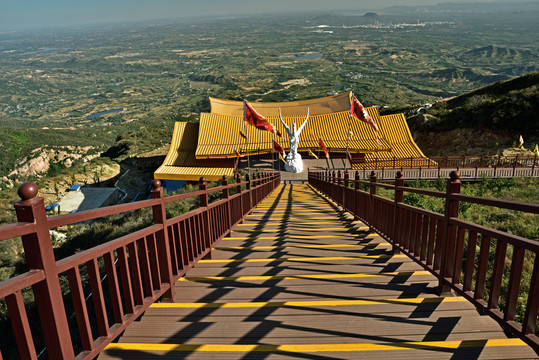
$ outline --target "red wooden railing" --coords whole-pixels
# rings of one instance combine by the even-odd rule
[[[421,168],[425,169],[438,168],[480,168],[484,167],[501,168],[530,168],[534,171],[539,164],[539,159],[537,154],[524,154],[508,156],[498,155],[457,155],[422,157],[405,157],[377,158],[354,162],[361,165],[361,168],[376,169],[383,169]]]
[[[160,181],[155,179],[149,200],[46,218],[43,198],[37,197],[38,189],[34,183],[24,183],[19,190],[21,201],[15,205],[18,223],[0,227],[0,241],[21,236],[28,268],[27,272],[0,283],[0,299],[5,299],[18,351],[18,357],[22,359],[38,359],[30,323],[21,291],[32,288],[48,359],[90,359],[97,355],[153,303],[159,300],[173,302],[175,281],[202,258],[211,256],[211,248],[219,240],[230,233],[230,229],[244,218],[254,207],[280,184],[280,173],[256,173],[251,180],[248,173],[244,181],[237,175],[235,183],[230,184],[225,176],[221,186],[208,189],[204,177],[200,180],[199,191],[164,198]],[[154,220],[152,225],[60,260],[55,259],[49,229],[152,207]],[[191,197],[199,197],[200,206],[192,211],[170,219],[166,218],[165,205]],[[64,301],[70,297],[75,311],[76,329],[70,328]],[[208,194],[221,191],[222,199],[212,203],[208,203]],[[67,278],[67,295],[60,284],[62,278]],[[87,303],[85,294],[91,291],[92,307]],[[231,188],[236,189],[234,196],[228,193]],[[107,283],[102,283],[102,275],[106,275]]]
[[[539,339],[536,334],[539,305],[539,242],[496,230],[459,219],[459,203],[466,202],[531,213],[539,215],[539,205],[460,195],[459,173],[455,171],[451,173],[446,192],[441,192],[405,187],[402,172],[398,173],[394,185],[377,183],[376,174],[372,171],[370,181],[360,181],[358,172],[352,181],[347,172],[324,171],[309,173],[309,184],[363,221],[391,243],[397,252],[403,252],[432,273],[440,280],[440,292],[454,291],[465,297],[481,310],[493,317],[505,329],[524,340],[539,353]],[[403,201],[405,191],[445,199],[445,210],[442,214],[407,205]],[[377,195],[377,187],[394,190],[394,200]],[[525,260],[533,263],[533,269],[530,274],[523,271]],[[360,186],[368,186],[369,192],[360,190]],[[517,317],[517,309],[524,312]]]

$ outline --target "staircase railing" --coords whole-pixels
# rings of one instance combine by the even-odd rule
[[[28,271],[0,283],[0,301],[5,300],[18,353],[12,356],[22,359],[38,359],[34,338],[42,338],[49,359],[92,359],[118,336],[155,301],[174,301],[174,283],[201,259],[211,257],[211,249],[215,243],[230,233],[232,227],[239,222],[261,201],[280,184],[280,173],[246,174],[244,181],[238,174],[233,184],[225,176],[221,185],[208,189],[205,179],[201,177],[198,191],[165,197],[159,180],[153,181],[152,199],[52,217],[46,216],[43,198],[37,197],[38,189],[34,183],[25,183],[18,190],[22,200],[15,205],[18,223],[0,226],[0,241],[21,237]],[[62,259],[56,261],[50,235],[51,229],[98,219],[107,216],[127,213],[143,209],[152,209],[154,224]],[[199,208],[169,219],[166,215],[166,204],[193,197],[198,198]],[[29,321],[27,307],[37,307],[39,321]],[[213,193],[222,193],[221,199],[210,204],[208,196]],[[25,303],[22,295],[32,291],[34,300],[31,304]],[[72,309],[75,314],[76,324],[70,324]],[[41,334],[36,334],[36,322],[41,328]]]
[[[395,252],[403,252],[438,278],[441,293],[453,291],[468,299],[480,310],[494,318],[504,329],[521,338],[539,353],[539,342],[537,325],[539,305],[539,242],[459,219],[459,206],[461,202],[472,203],[539,215],[539,205],[470,196],[460,194],[460,174],[456,171],[451,172],[445,192],[435,191],[405,187],[403,174],[398,172],[394,185],[378,183],[375,171],[371,173],[370,181],[361,181],[357,171],[353,180],[347,172],[323,171],[309,173],[309,184],[364,222],[392,244]],[[443,213],[438,213],[405,204],[404,199],[405,192],[445,199],[445,209]],[[394,191],[394,199],[385,198],[377,194],[378,187]],[[367,187],[369,191],[362,191],[360,187]]]

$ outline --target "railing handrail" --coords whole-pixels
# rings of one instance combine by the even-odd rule
[[[539,204],[529,203],[492,198],[481,197],[472,195],[456,194],[450,194],[440,191],[423,189],[404,186],[398,186],[393,184],[389,184],[377,182],[373,183],[365,180],[358,180],[350,179],[348,184],[353,184],[355,183],[395,190],[394,189],[398,187],[403,191],[441,198],[449,198],[470,203],[496,207],[536,214],[539,214]],[[344,179],[336,176],[329,175],[327,179],[331,180]],[[341,184],[340,186],[345,186]]]
[[[25,183],[18,189],[22,200],[16,204],[19,223],[0,226],[0,241],[21,236],[29,271],[0,283],[0,299],[6,298],[19,358],[37,359],[32,332],[21,293],[22,289],[33,288],[45,345],[50,358],[61,359],[88,359],[94,357],[154,302],[163,297],[172,302],[174,295],[173,283],[201,258],[210,256],[213,245],[223,237],[229,235],[232,226],[238,222],[280,184],[280,172],[245,174],[245,182],[239,175],[229,184],[225,175],[222,185],[208,189],[205,180],[201,178],[198,190],[189,193],[164,197],[160,181],[154,179],[151,199],[51,217],[46,216],[43,198],[36,197],[38,190],[34,183]],[[59,260],[55,260],[49,231],[54,228],[124,213],[146,208],[153,208],[153,224],[110,241]],[[63,293],[59,278],[60,274],[66,274],[77,322],[81,352],[75,355],[63,300]],[[165,205],[174,201],[198,196],[200,207],[167,220]],[[84,288],[92,292],[96,330],[92,329]],[[222,191],[223,199],[209,204],[207,195]],[[101,283],[107,278],[109,292],[106,298]],[[109,324],[106,302],[112,310],[113,324]],[[236,189],[236,194],[229,196],[230,188]],[[83,270],[87,272],[84,278],[80,275]],[[100,264],[104,264],[104,269],[99,270]],[[106,276],[102,277],[99,272],[105,272]]]
[[[510,166],[515,166],[518,161],[523,162],[528,162],[532,160],[531,166],[537,166],[539,163],[539,157],[535,154],[496,155],[444,155],[424,157],[410,156],[409,157],[395,156],[389,157],[385,156],[379,157],[375,154],[373,159],[367,159],[359,163],[364,164],[370,164],[382,162],[394,162],[395,164],[403,162],[411,162],[428,163],[432,161],[438,164],[443,163],[447,164],[451,160],[453,167],[463,166],[468,162],[479,160],[480,167],[496,166],[501,167],[505,165]],[[387,169],[399,169],[402,167],[400,166],[388,167],[384,167]],[[497,161],[494,163],[488,163],[493,160]]]
[[[359,171],[352,180],[347,172],[335,171],[309,172],[309,184],[360,219],[392,244],[395,252],[403,252],[438,278],[440,292],[454,291],[465,297],[477,307],[492,317],[506,329],[526,342],[539,354],[539,337],[535,334],[539,308],[539,242],[516,235],[482,226],[459,218],[459,205],[461,201],[537,214],[539,205],[465,195],[460,194],[460,174],[454,170],[447,181],[446,192],[415,189],[404,186],[403,172],[398,171],[394,185],[380,185],[373,170],[369,181],[359,181]],[[418,208],[404,203],[404,192],[411,192],[445,199],[445,209],[442,214]],[[528,290],[522,287],[529,284],[523,280],[523,269],[527,252],[534,261]],[[519,324],[516,319],[519,293],[522,289],[526,302],[522,319]],[[502,284],[508,251],[508,245],[512,247],[511,268],[507,276],[509,280],[506,286]],[[392,189],[396,192],[393,201],[375,194],[378,187]],[[491,280],[487,282],[487,268],[491,262]],[[369,185],[370,191],[360,190],[360,185]],[[503,309],[498,306],[501,301],[505,301]],[[494,242],[495,254],[490,251]]]

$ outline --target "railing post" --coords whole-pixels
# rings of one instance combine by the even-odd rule
[[[341,178],[341,171],[339,170],[337,170],[337,177],[336,181],[337,185],[336,190],[336,197],[334,198],[338,205],[342,206],[344,211],[344,206],[342,203],[343,195],[342,197]]]
[[[370,180],[370,194],[372,195],[376,195],[376,187],[375,183],[377,182],[377,176],[375,171],[371,171]]]
[[[450,199],[450,195],[455,194],[459,194],[461,189],[460,174],[457,170],[450,173],[450,177],[447,181],[446,198],[444,221],[445,230],[444,232],[442,249],[444,252],[441,257],[442,261],[441,268],[441,277],[439,286],[441,294],[450,292],[450,288],[446,282],[453,282],[455,268],[456,244],[456,238],[457,226],[450,224],[450,218],[458,218],[459,212],[459,200]]]
[[[241,180],[242,182],[241,175],[238,173],[236,173],[236,183],[238,184],[236,188],[236,193],[241,195],[239,195],[240,202],[239,200],[240,205],[241,219],[240,223],[243,223],[244,216],[243,203],[242,191]]]
[[[375,218],[374,209],[374,199],[373,195],[376,195],[376,187],[375,183],[377,182],[377,176],[375,171],[371,171],[370,178],[370,191],[369,210],[369,231],[372,231],[373,227],[373,223]]]
[[[359,171],[356,171],[354,179],[355,180],[354,189],[354,215],[355,219],[358,219],[358,193],[360,186],[359,182],[360,178]]]
[[[346,200],[346,196],[348,191],[349,183],[349,173],[346,169],[344,172],[344,178],[343,183],[344,187],[343,190],[343,194],[342,199],[343,209],[347,210],[348,209]]]
[[[402,222],[402,217],[399,204],[403,203],[403,196],[404,196],[402,188],[404,185],[404,177],[402,171],[397,171],[396,175],[395,186],[394,204],[393,239],[394,244],[393,247],[393,254],[399,254],[400,252],[399,228]]]
[[[229,231],[227,235],[228,238],[231,234],[232,220],[231,209],[232,211],[231,204],[229,198],[228,178],[227,175],[223,175],[222,185],[227,187],[223,189],[223,199],[227,199],[227,211],[228,225],[227,227]]]
[[[26,182],[19,187],[18,191],[21,201],[15,204],[15,208],[18,222],[35,223],[37,232],[22,236],[22,241],[27,265],[30,270],[41,270],[45,276],[44,280],[37,283],[33,286],[33,291],[41,324],[44,339],[49,359],[74,359],[75,357],[70,335],[56,264],[49,231],[44,203],[44,199],[36,196],[38,192],[37,184],[30,182]]]
[[[162,225],[162,228],[156,234],[156,239],[158,251],[159,263],[160,271],[162,279],[162,283],[166,283],[170,284],[170,288],[164,295],[164,300],[168,302],[172,302],[175,294],[175,290],[173,282],[172,266],[170,252],[170,247],[166,225],[166,213],[165,204],[163,201],[163,190],[160,180],[154,180],[152,183],[152,190],[150,194],[152,199],[159,199],[160,203],[152,208],[153,212],[154,224]]]
[[[249,197],[249,209],[245,212],[248,213],[253,209],[252,197],[251,184],[250,174],[249,171],[246,175],[246,179],[247,183],[246,186],[246,191],[248,191]]]
[[[202,216],[203,220],[203,227],[204,235],[203,233],[204,244],[205,248],[200,250],[202,252],[209,249],[208,253],[204,257],[204,259],[211,259],[211,251],[212,245],[211,232],[211,228],[209,216],[209,211],[208,206],[209,202],[207,188],[207,183],[205,177],[200,177],[199,182],[199,190],[205,192],[199,196],[200,207],[204,207],[206,208]]]

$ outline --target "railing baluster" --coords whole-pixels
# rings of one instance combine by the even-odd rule
[[[142,305],[144,296],[143,291],[142,279],[141,277],[138,250],[135,242],[133,242],[129,244],[128,243],[127,247],[129,254],[129,265],[131,272],[133,289],[135,304],[138,305]]]
[[[425,215],[424,214],[422,223],[421,244],[420,254],[419,257],[420,261],[425,262],[426,260],[427,254],[428,234],[430,218],[430,217]]]
[[[79,268],[77,266],[67,271],[67,275],[72,299],[76,317],[77,324],[80,336],[82,347],[84,351],[90,351],[94,349],[94,344],[92,332],[89,318],[86,304],[86,300],[83,289]]]
[[[92,259],[86,263],[92,295],[92,300],[94,307],[96,318],[99,336],[106,337],[109,335],[109,327],[101,282],[101,277],[99,271],[99,267],[96,259]]]
[[[434,258],[434,250],[436,235],[436,224],[437,220],[434,218],[430,218],[430,224],[428,241],[427,250],[427,259],[426,264],[428,265],[432,265],[434,261],[433,256]]]
[[[118,247],[117,252],[122,289],[124,297],[124,304],[125,310],[127,314],[133,314],[135,310],[135,307],[131,290],[132,288],[131,280],[129,272],[128,263],[125,248],[123,246],[119,248]]]
[[[454,272],[452,280],[453,284],[458,284],[460,283],[462,268],[464,248],[465,232],[465,228],[459,227],[457,231],[456,253],[455,257]]]
[[[149,297],[153,296],[153,287],[151,275],[151,270],[150,266],[149,253],[147,243],[147,238],[144,238],[137,241],[140,254],[141,272],[143,280],[144,288],[144,297]]]
[[[483,299],[484,294],[485,290],[485,286],[489,256],[491,243],[491,238],[483,235],[481,241],[478,268],[477,274],[476,285],[474,293],[474,298],[480,302],[484,307],[486,303]]]
[[[190,249],[188,241],[189,231],[189,219],[185,219],[180,222],[181,229],[180,227],[181,238],[180,240],[182,244],[182,255],[184,268],[189,265],[190,261]]]
[[[23,298],[21,292],[19,291],[7,296],[5,300],[7,305],[10,318],[20,358],[25,360],[28,359],[36,360],[37,358],[33,339]]]
[[[510,276],[509,280],[505,306],[504,311],[504,321],[514,321],[515,319],[516,310],[518,303],[518,297],[519,293],[522,274],[524,259],[525,250],[522,248],[513,245],[513,254],[511,264]]]
[[[441,270],[442,259],[445,255],[444,250],[444,222],[440,219],[436,219],[436,239],[434,253],[434,259],[433,270],[437,270],[441,273],[440,268]]]
[[[161,278],[159,264],[157,248],[155,238],[156,237],[152,234],[147,237],[151,271],[153,287],[154,292],[161,289]]]
[[[505,264],[505,260],[507,247],[507,243],[504,241],[498,241],[497,244],[494,261],[494,266],[492,274],[492,278],[490,286],[490,291],[488,305],[488,309],[497,309],[499,301],[500,293],[501,289],[502,277]]]
[[[111,303],[113,312],[113,316],[115,323],[122,324],[124,323],[124,316],[123,309],[120,292],[120,289],[117,276],[116,265],[114,260],[114,256],[112,252],[108,252],[103,255],[104,259],[108,285],[111,298]]]
[[[536,252],[534,266],[531,280],[530,285],[530,289],[528,293],[528,298],[523,322],[522,327],[524,334],[534,334],[536,326],[537,318],[539,307],[539,266],[538,255]]]
[[[464,276],[463,291],[467,292],[471,290],[472,285],[475,260],[477,240],[477,232],[471,231],[468,237],[468,245],[466,257],[466,267]]]
[[[177,263],[176,249],[174,231],[174,227],[177,225],[175,224],[172,225],[167,227],[169,244],[170,253],[171,267],[172,273],[173,275],[177,275],[178,264]]]

